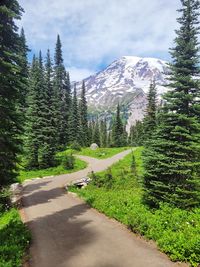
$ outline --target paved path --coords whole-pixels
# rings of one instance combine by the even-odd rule
[[[29,265],[32,267],[165,267],[184,266],[170,262],[166,256],[158,251],[154,246],[137,237],[116,221],[112,220],[92,209],[82,201],[71,194],[66,194],[63,187],[67,182],[81,178],[85,176],[92,171],[100,171],[105,169],[129,153],[130,150],[118,154],[111,158],[104,160],[99,160],[81,156],[89,164],[87,168],[76,173],[38,180],[24,183],[23,202],[24,207],[23,211],[25,220],[31,230],[33,238],[32,244],[30,250],[30,260]]]

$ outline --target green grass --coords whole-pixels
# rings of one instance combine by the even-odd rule
[[[17,210],[16,209],[12,209],[3,213],[0,213],[0,267],[18,267],[22,266],[22,259],[25,253],[25,252],[29,245],[30,239],[30,234],[26,227],[21,221],[20,217]]]
[[[87,167],[87,163],[77,158],[75,160],[75,165],[73,169],[69,170],[65,169],[61,162],[64,156],[71,153],[72,152],[71,150],[67,150],[67,151],[57,153],[57,159],[60,163],[57,167],[53,167],[45,169],[35,170],[26,171],[25,169],[21,168],[19,174],[18,178],[17,178],[19,182],[23,182],[24,180],[39,177],[41,178],[47,176],[58,175],[70,173],[78,171]]]
[[[128,149],[128,147],[120,147],[118,148],[99,148],[95,150],[91,150],[90,148],[84,148],[79,152],[76,153],[80,155],[88,156],[100,159],[104,159],[114,156],[114,155],[119,153],[123,151]]]
[[[160,209],[155,210],[151,210],[142,203],[142,196],[143,192],[142,187],[142,178],[143,170],[141,158],[142,149],[140,148],[133,152],[136,158],[137,176],[133,175],[130,168],[131,162],[131,154],[127,156],[122,160],[112,166],[110,171],[97,174],[94,182],[84,189],[79,190],[73,189],[71,190],[76,192],[87,201],[90,205],[109,216],[116,219],[124,224],[134,232],[142,235],[149,239],[155,240],[160,250],[168,254],[173,261],[187,261],[193,266],[197,266],[200,262],[200,209],[196,208],[191,211],[187,211],[165,205],[161,205]],[[112,176],[107,176],[109,172]]]

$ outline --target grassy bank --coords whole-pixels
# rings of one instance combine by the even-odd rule
[[[92,206],[108,216],[116,219],[129,227],[133,232],[138,233],[144,236],[148,239],[154,240],[162,251],[168,254],[173,261],[185,261],[190,262],[191,266],[197,266],[200,262],[200,209],[195,209],[191,211],[187,211],[165,205],[161,205],[160,209],[156,210],[151,210],[142,203],[142,175],[143,171],[141,157],[141,147],[134,152],[136,160],[137,170],[137,175],[133,175],[130,167],[131,163],[131,155],[126,156],[124,159],[112,166],[109,172],[103,172],[96,175],[95,182],[84,189],[80,190],[74,190]]]
[[[19,215],[17,210],[15,209],[11,209],[11,210],[4,212],[0,213],[0,267],[18,267],[22,266],[22,259],[29,244],[30,239],[30,235],[27,229],[23,223],[22,223]]]
[[[32,170],[28,171],[21,167],[20,170],[19,174],[18,179],[19,182],[23,182],[24,180],[39,177],[41,178],[47,176],[58,175],[70,173],[78,171],[87,167],[87,163],[77,158],[75,158],[74,168],[72,169],[67,169],[63,166],[62,162],[64,157],[72,152],[72,150],[65,150],[67,151],[57,153],[56,158],[58,165],[55,167],[48,168],[46,169]]]
[[[114,155],[119,153],[123,151],[129,149],[126,147],[122,147],[118,148],[99,148],[95,150],[91,150],[90,148],[83,148],[80,152],[76,153],[80,155],[88,156],[100,159],[104,159],[114,156]]]

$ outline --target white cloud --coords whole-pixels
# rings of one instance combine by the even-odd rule
[[[177,9],[180,3],[180,0],[125,0],[100,0],[55,0],[18,0],[26,12],[21,23],[24,26],[30,48],[36,51],[40,49],[45,50],[49,47],[54,50],[55,41],[57,33],[61,34],[61,38],[63,45],[63,50],[65,62],[69,69],[74,69],[74,78],[78,73],[78,69],[80,69],[80,78],[84,73],[86,74],[99,69],[102,64],[106,64],[119,57],[125,55],[150,56],[167,57],[168,48],[172,45],[172,41],[174,37],[174,30],[176,26]]]
[[[68,72],[69,70],[70,76],[71,81],[80,81],[87,77],[88,77],[93,74],[94,74],[94,70],[85,69],[81,68],[71,67],[72,68],[67,68]]]

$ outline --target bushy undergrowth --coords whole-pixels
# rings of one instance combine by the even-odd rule
[[[18,267],[22,266],[22,257],[23,257],[26,250],[29,245],[30,239],[30,234],[25,225],[21,222],[20,217],[17,210],[15,209],[10,209],[12,210],[1,212],[0,215],[0,267]]]
[[[131,167],[132,157],[131,153],[122,160],[113,166],[109,171],[103,172],[95,175],[94,182],[84,189],[75,191],[81,196],[91,205],[108,216],[116,219],[129,227],[133,232],[141,234],[150,239],[155,240],[158,246],[161,250],[169,255],[172,260],[177,261],[185,261],[190,262],[191,266],[197,266],[200,262],[200,209],[195,209],[191,211],[187,211],[165,205],[161,205],[159,209],[155,210],[151,210],[142,203],[142,176],[141,147],[134,152],[136,168],[136,175]],[[111,178],[108,185],[108,172]]]

